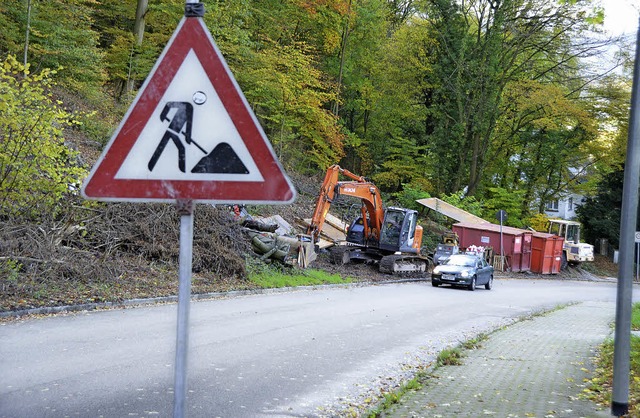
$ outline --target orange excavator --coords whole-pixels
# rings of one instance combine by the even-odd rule
[[[423,228],[417,224],[418,214],[416,210],[394,207],[384,208],[379,190],[372,182],[335,164],[328,168],[319,194],[313,216],[307,230],[315,244],[318,240],[331,204],[341,195],[358,198],[361,202],[361,213],[349,226],[345,241],[339,242],[330,249],[332,262],[339,264],[345,264],[356,260],[378,263],[380,272],[396,274],[424,274],[429,266],[429,260],[421,254]],[[339,181],[340,174],[351,180]]]

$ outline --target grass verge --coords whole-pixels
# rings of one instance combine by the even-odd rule
[[[584,397],[601,405],[610,405],[612,393],[613,371],[614,343],[613,339],[609,339],[602,344],[599,348],[595,363],[594,377],[589,380],[587,388],[584,391]],[[635,417],[640,416],[640,337],[631,336],[630,353],[629,400],[629,416]],[[636,331],[640,330],[640,303],[635,303],[632,309],[632,330]]]
[[[283,270],[275,266],[263,265],[253,265],[248,268],[248,275],[249,281],[261,288],[276,288],[317,285],[330,284],[342,284],[351,283],[353,279],[342,277],[337,274],[330,274],[324,271],[311,269],[301,270]]]

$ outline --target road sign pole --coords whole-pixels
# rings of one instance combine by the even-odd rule
[[[187,375],[188,332],[191,289],[193,222],[194,203],[190,200],[179,200],[176,205],[180,218],[180,241],[179,264],[179,284],[177,330],[175,368],[174,401],[174,418],[184,418],[184,411],[186,395]]]
[[[636,224],[638,204],[638,193],[640,170],[640,24],[637,34],[636,52],[629,123],[627,151],[624,175],[620,230],[620,252],[617,293],[614,348],[613,383],[611,405],[611,413],[615,416],[622,416],[628,414],[629,398],[630,353],[633,269],[634,233],[636,229]]]

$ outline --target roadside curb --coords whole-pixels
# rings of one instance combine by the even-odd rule
[[[0,319],[19,318],[25,316],[59,314],[108,309],[128,308],[166,303],[177,303],[178,295],[172,295],[163,297],[130,299],[119,302],[106,302],[33,308],[0,312]],[[430,278],[399,278],[381,281],[367,281],[352,283],[303,286],[262,289],[239,290],[222,292],[215,292],[191,295],[191,300],[196,301],[201,300],[225,298],[245,296],[262,294],[281,293],[296,291],[313,290],[331,288],[344,288],[418,282],[430,282]],[[559,279],[552,277],[534,277],[516,278],[504,276],[496,276],[503,280],[549,280],[574,281],[615,282],[617,278],[602,278],[595,276],[588,278]]]
[[[130,299],[119,302],[106,302],[34,308],[0,312],[0,319],[15,318],[19,318],[25,316],[59,314],[112,309],[128,308],[168,303],[177,303],[178,299],[178,295],[172,295],[163,297]],[[297,291],[314,290],[330,288],[341,288],[360,287],[409,282],[426,281],[428,279],[397,279],[387,281],[365,282],[288,287],[264,289],[255,289],[205,293],[201,294],[191,294],[191,300],[195,301],[237,297],[254,295],[283,293]]]

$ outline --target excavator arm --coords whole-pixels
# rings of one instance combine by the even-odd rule
[[[372,237],[379,241],[380,235],[380,231],[384,216],[384,211],[380,194],[376,186],[361,176],[356,175],[347,170],[342,168],[337,165],[332,165],[328,169],[321,187],[312,218],[309,226],[307,230],[307,234],[312,236],[314,243],[318,241],[321,232],[328,212],[335,199],[340,195],[352,196],[360,199],[362,203],[361,211],[364,222],[364,231],[365,237]],[[339,181],[340,174],[350,179],[349,181]]]

